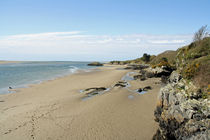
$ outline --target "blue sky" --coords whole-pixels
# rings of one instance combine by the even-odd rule
[[[210,21],[210,0],[120,0],[0,0],[0,59],[12,60],[95,60],[130,59],[138,57],[144,52],[155,54],[168,49],[176,49],[188,43],[192,40],[192,34],[203,25],[209,25]],[[52,52],[45,53],[41,50],[52,49]],[[132,41],[136,41],[136,44],[132,44]],[[81,54],[82,50],[86,51]],[[117,55],[118,50],[120,50]]]

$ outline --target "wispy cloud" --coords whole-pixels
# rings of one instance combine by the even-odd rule
[[[22,34],[18,35],[4,36],[0,37],[0,55],[4,57],[0,59],[16,59],[11,57],[11,55],[15,56],[18,60],[25,59],[36,60],[36,56],[40,56],[40,59],[51,60],[56,60],[56,59],[60,60],[64,59],[73,60],[83,60],[87,59],[92,60],[96,59],[103,60],[122,59],[126,59],[135,58],[141,56],[145,52],[152,54],[156,54],[161,52],[165,50],[176,50],[177,48],[187,44],[191,42],[192,35],[147,35],[143,34],[123,35],[94,35],[84,34],[84,32],[76,31],[70,32],[55,32],[32,34]]]

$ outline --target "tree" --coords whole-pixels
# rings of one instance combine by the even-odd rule
[[[150,61],[150,55],[146,53],[144,53],[142,59],[143,61],[148,62]]]
[[[204,38],[208,36],[209,34],[207,30],[207,25],[203,26],[194,34],[193,42],[197,42],[198,40],[198,42],[202,40]]]

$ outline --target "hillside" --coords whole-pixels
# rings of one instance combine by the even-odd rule
[[[153,65],[156,64],[160,63],[162,59],[163,58],[167,58],[167,59],[170,64],[174,64],[175,63],[175,59],[174,58],[176,57],[177,53],[177,51],[171,51],[173,50],[169,51],[166,51],[158,55],[152,59],[151,60],[149,63]]]
[[[156,134],[153,139],[158,140],[177,140],[199,140],[210,139],[209,135],[210,131],[210,67],[210,36],[198,42],[194,42],[187,46],[178,49],[175,59],[176,71],[173,71],[168,80],[167,84],[162,88],[158,94],[158,98],[157,107],[154,114],[155,115],[155,119],[159,124],[159,128]]]

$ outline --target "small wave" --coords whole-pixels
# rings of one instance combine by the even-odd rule
[[[68,70],[72,73],[76,73],[77,72],[79,68],[74,66],[69,66],[70,69]]]

